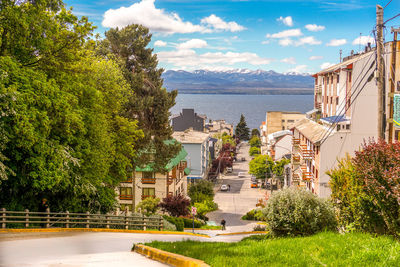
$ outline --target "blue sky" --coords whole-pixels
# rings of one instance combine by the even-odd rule
[[[158,55],[160,68],[194,70],[198,69],[225,70],[241,68],[271,70],[279,72],[291,72],[312,73],[339,61],[339,51],[342,50],[343,56],[349,55],[352,50],[357,51],[364,48],[368,41],[373,41],[373,30],[375,23],[376,3],[385,6],[390,0],[365,1],[359,0],[311,0],[307,1],[291,0],[272,1],[268,0],[255,1],[249,0],[214,1],[204,0],[138,0],[134,1],[120,0],[89,0],[85,1],[67,0],[66,5],[73,8],[73,12],[79,16],[86,16],[98,27],[96,31],[101,34],[111,27],[122,27],[131,23],[139,23],[149,27],[153,35],[151,46]],[[400,13],[400,0],[394,0],[385,8],[384,21]],[[391,26],[400,27],[400,16],[386,24],[386,41],[392,40],[393,36],[390,32]]]

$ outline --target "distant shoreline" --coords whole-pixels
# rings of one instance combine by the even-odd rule
[[[238,92],[197,92],[179,91],[178,89],[178,94],[187,94],[206,95],[313,95],[314,93],[313,91],[309,92],[288,92],[276,93],[278,92],[270,93],[267,92],[263,93],[248,93],[242,92],[244,93]]]

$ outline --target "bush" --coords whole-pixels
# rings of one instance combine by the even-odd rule
[[[176,228],[175,224],[171,223],[167,220],[164,217],[163,219],[163,226],[164,230],[169,231],[175,231],[177,230],[177,226]]]
[[[218,207],[217,203],[216,203],[211,200],[207,200],[200,203],[195,203],[194,205],[197,209],[197,213],[198,217],[203,219],[208,212],[214,211],[218,209]]]
[[[266,226],[264,225],[256,225],[253,229],[253,231],[265,231],[266,230]]]
[[[272,235],[277,236],[282,236],[311,235],[323,230],[336,230],[336,221],[333,209],[329,202],[323,199],[319,198],[311,192],[294,188],[287,188],[273,193],[263,211],[267,224],[267,228]]]
[[[186,228],[192,228],[193,226],[193,219],[181,217],[183,220],[185,229]],[[204,223],[200,221],[195,219],[194,222],[194,227],[197,228],[201,228],[201,226],[205,225]]]
[[[254,136],[250,139],[249,144],[252,147],[256,147],[260,148],[261,146],[261,141],[259,137],[258,136]]]
[[[184,222],[183,218],[168,216],[163,216],[164,220],[165,219],[172,224],[176,226],[176,230],[179,231],[184,231]]]
[[[159,205],[160,199],[158,198],[149,197],[139,202],[135,210],[143,215],[149,216],[155,214],[159,208]]]
[[[189,210],[188,208],[190,204],[190,201],[182,195],[177,195],[179,196],[169,196],[165,198],[163,198],[163,201],[158,205],[161,207],[162,211],[167,212],[172,216],[176,217],[188,215],[189,214]]]
[[[242,220],[254,220],[258,221],[265,220],[264,217],[263,213],[261,209],[254,209],[248,212],[243,216],[242,215]]]
[[[195,192],[189,197],[191,198],[191,202],[192,204],[197,203],[201,203],[205,201],[212,201],[213,199],[213,197],[202,193],[200,192]]]

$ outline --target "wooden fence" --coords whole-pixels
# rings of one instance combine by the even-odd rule
[[[46,212],[32,212],[28,210],[22,211],[9,211],[3,208],[0,211],[0,222],[3,229],[8,228],[35,228],[39,227],[46,228],[54,227],[73,228],[99,228],[116,229],[147,230],[152,229],[163,230],[163,218],[158,215],[149,217],[140,215],[128,215],[125,213],[120,215],[104,214],[79,213],[61,212],[59,213],[51,212],[48,208]]]

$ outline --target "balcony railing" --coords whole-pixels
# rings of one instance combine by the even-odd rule
[[[322,105],[319,101],[318,103],[315,103],[315,108],[317,109],[321,109]]]
[[[300,144],[300,138],[293,138],[292,141],[293,146],[299,146]]]
[[[173,183],[173,178],[172,177],[168,177],[167,180],[167,184],[170,185]]]
[[[300,180],[300,174],[298,173],[294,173],[293,176],[293,182],[300,182],[301,178]]]
[[[156,182],[156,178],[142,178],[141,180],[142,184],[155,184]]]
[[[298,154],[294,154],[292,155],[293,163],[294,164],[299,164],[300,162],[300,156]]]
[[[301,173],[302,171],[301,177],[303,181],[308,181],[313,179],[314,177],[313,173],[307,170],[307,167],[303,166],[302,168],[301,166]]]
[[[313,160],[314,158],[314,151],[309,149],[308,149],[306,145],[301,145],[303,146],[300,146],[301,151],[301,155],[303,159],[308,160]]]
[[[132,200],[133,199],[133,195],[120,195],[119,198],[121,200]]]
[[[141,198],[143,200],[150,197],[154,198],[156,196],[152,195],[142,195]]]
[[[123,181],[120,182],[122,183],[132,183],[133,179],[131,178],[129,178]]]
[[[322,92],[322,85],[315,85],[315,94],[321,94]]]

